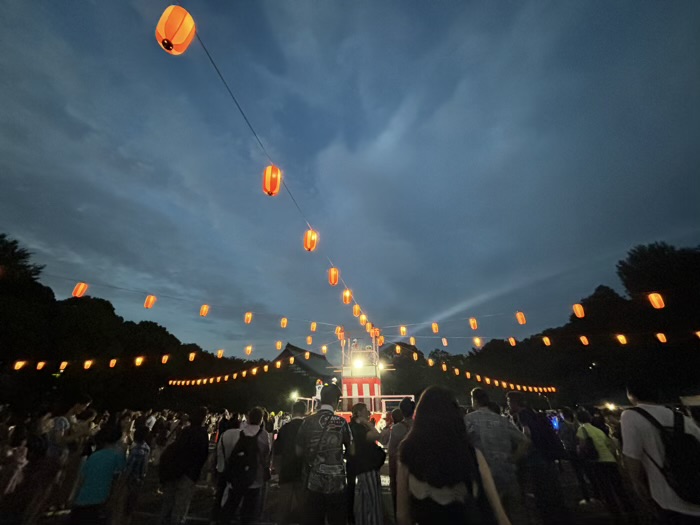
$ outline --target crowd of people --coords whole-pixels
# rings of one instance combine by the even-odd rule
[[[158,474],[160,500],[159,525],[181,525],[186,520],[197,485],[210,485],[211,524],[252,523],[261,519],[274,523],[383,525],[394,520],[398,525],[429,524],[560,524],[572,522],[575,510],[565,497],[559,477],[568,469],[576,476],[582,507],[596,505],[607,512],[611,523],[700,524],[700,430],[697,407],[687,406],[687,415],[660,404],[652,384],[643,377],[628,382],[628,396],[633,407],[621,413],[564,408],[555,413],[533,410],[522,392],[509,392],[505,411],[480,387],[471,391],[471,407],[461,407],[452,391],[437,385],[424,390],[417,404],[407,397],[378,423],[365,403],[354,404],[349,422],[337,412],[341,391],[334,383],[321,388],[318,406],[309,414],[306,402],[297,400],[289,414],[269,413],[262,407],[252,407],[247,414],[211,413],[203,406],[187,414],[168,411],[97,413],[88,396],[79,396],[52,410],[41,410],[26,418],[5,408],[0,414],[0,523],[33,525],[47,515],[64,516],[69,524],[111,525],[132,523],[150,466]],[[388,474],[391,500],[384,502],[380,472]],[[697,398],[685,401],[689,405],[699,405]]]

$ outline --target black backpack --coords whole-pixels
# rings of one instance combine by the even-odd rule
[[[673,428],[664,427],[648,412],[638,407],[631,409],[644,417],[659,431],[664,448],[664,464],[660,465],[647,453],[648,457],[664,476],[669,485],[680,498],[690,503],[700,504],[700,446],[700,441],[692,435],[685,433],[684,418],[680,412],[673,411],[674,421]]]
[[[241,430],[238,440],[226,462],[223,475],[225,480],[235,488],[242,489],[250,487],[255,480],[259,462],[258,459],[259,452],[258,441],[258,437],[262,430],[262,426],[259,431],[253,436],[248,436]],[[226,454],[224,444],[222,438],[221,443],[224,453],[224,458]]]

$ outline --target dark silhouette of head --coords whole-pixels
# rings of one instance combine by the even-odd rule
[[[486,391],[481,388],[477,387],[471,390],[472,407],[477,408],[488,407],[490,401],[489,397]]]
[[[293,404],[292,409],[292,415],[293,417],[297,417],[304,416],[306,413],[306,403],[303,401],[298,401]]]
[[[340,389],[335,385],[326,385],[321,389],[320,396],[321,404],[329,405],[335,408],[336,407],[341,396]]]
[[[262,424],[264,416],[264,410],[260,407],[254,407],[248,412],[247,419],[248,424],[254,426],[258,426]]]
[[[415,410],[415,403],[410,397],[406,397],[401,400],[399,405],[399,409],[400,409],[405,419],[409,419],[412,418]]]
[[[206,419],[208,412],[206,407],[202,406],[194,409],[190,415],[189,418],[190,425],[193,427],[201,427]]]

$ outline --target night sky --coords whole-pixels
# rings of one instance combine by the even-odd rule
[[[311,349],[333,340],[334,324],[345,324],[349,337],[366,335],[326,279],[327,255],[336,263],[364,310],[380,326],[440,321],[451,352],[466,352],[471,332],[464,318],[477,316],[482,337],[523,337],[566,322],[575,303],[604,283],[622,292],[614,266],[634,245],[662,240],[681,247],[700,243],[700,1],[628,2],[299,1],[183,1],[194,17],[201,35],[307,216],[320,233],[319,251],[307,254],[301,246],[306,225],[286,194],[271,199],[261,192],[261,175],[267,161],[196,41],[183,57],[168,56],[155,41],[154,28],[167,3],[150,1],[15,2],[0,3],[0,230],[23,242],[47,268],[42,279],[61,298],[69,297],[76,280],[91,283],[90,294],[110,300],[124,319],[157,321],[182,340],[238,356],[252,343],[257,357],[272,358],[277,338],[305,347],[309,319],[323,323]],[[152,311],[142,308],[147,292],[160,297]],[[431,336],[429,325],[411,327],[413,335]],[[514,311],[525,311],[529,324],[517,326]],[[202,303],[213,305],[206,320],[197,315]],[[421,339],[421,349],[440,347],[438,340]],[[244,311],[256,312],[252,325],[243,324]],[[291,318],[286,332],[278,328],[281,315]]]

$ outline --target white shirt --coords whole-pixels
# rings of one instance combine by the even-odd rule
[[[658,430],[641,415],[631,410],[625,410],[621,416],[623,455],[641,461],[648,479],[651,496],[661,508],[687,515],[700,516],[700,506],[689,503],[681,499],[668,484],[664,476],[648,457],[648,454],[659,465],[663,465],[664,459],[664,447]],[[669,408],[659,405],[640,404],[637,406],[650,414],[664,427],[673,427],[673,413]],[[700,430],[690,418],[684,416],[685,432],[700,440]]]
[[[153,415],[152,415],[148,417],[145,423],[146,427],[150,430],[148,431],[152,430],[156,422],[156,417]]]

